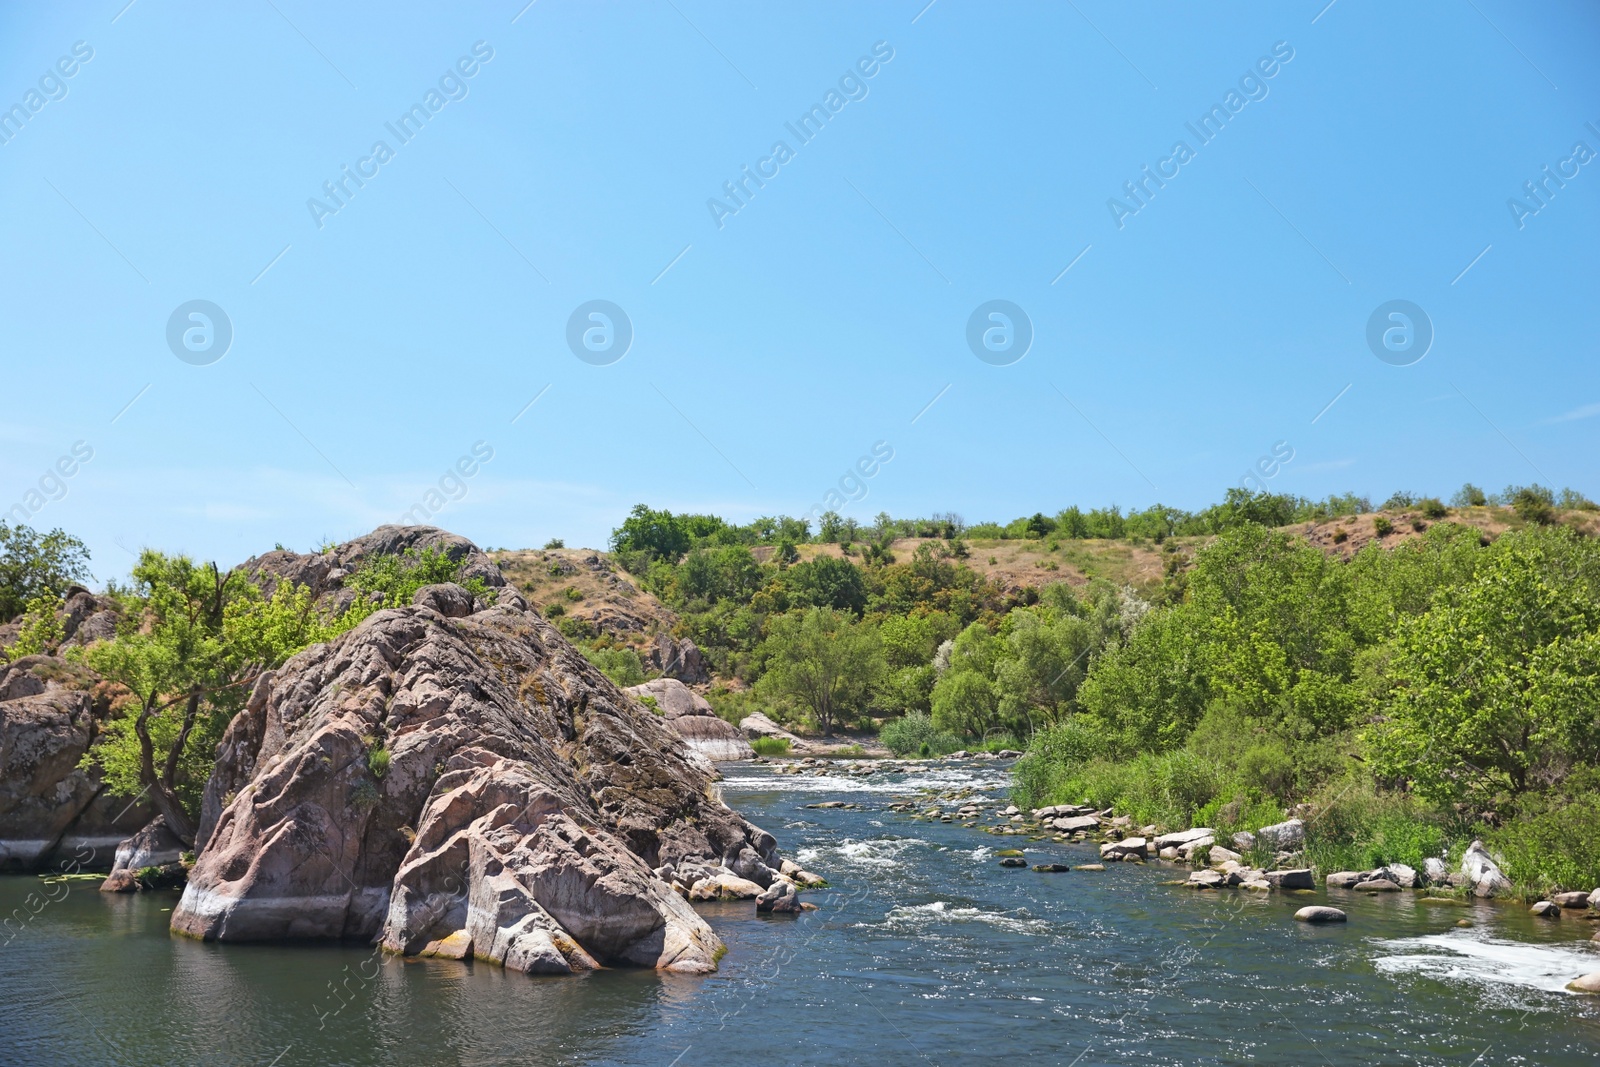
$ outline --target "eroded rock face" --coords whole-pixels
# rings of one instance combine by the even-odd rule
[[[106,795],[98,775],[77,768],[95,735],[95,706],[90,690],[97,676],[55,656],[36,655],[0,667],[0,872],[42,870],[70,860],[81,870],[109,870],[118,843],[150,819],[149,807]]]
[[[660,678],[624,690],[628,695],[653,698],[660,714],[685,741],[693,751],[709,760],[718,762],[751,759],[756,754],[738,727],[716,716],[710,702],[676,679]]]
[[[666,722],[623,694],[517,597],[501,597],[497,605],[455,618],[424,604],[381,611],[336,641],[307,649],[261,681],[225,735],[205,797],[195,866],[171,925],[179,932],[208,939],[357,938],[377,941],[399,953],[481,958],[534,973],[570,972],[612,963],[709,972],[722,948],[713,932],[651,868],[715,863],[750,852],[769,865],[781,864],[773,837],[751,826],[715,798],[711,775]],[[459,597],[417,598],[455,612]]]

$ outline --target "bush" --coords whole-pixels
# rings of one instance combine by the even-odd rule
[[[1540,894],[1559,888],[1566,890],[1587,890],[1600,884],[1600,838],[1593,832],[1600,823],[1600,794],[1589,793],[1572,800],[1559,799],[1537,804],[1489,835],[1488,843],[1504,857],[1506,873],[1515,881]]]
[[[563,539],[557,538],[551,538],[543,546],[544,550],[562,549],[565,547]]]
[[[759,737],[751,741],[751,746],[757,755],[768,757],[777,757],[786,755],[790,750],[790,742],[784,737]]]
[[[1392,533],[1394,529],[1392,522],[1387,518],[1381,515],[1375,517],[1373,521],[1375,535],[1380,538],[1386,537]]]
[[[369,750],[367,757],[367,764],[369,769],[374,776],[381,779],[386,776],[390,765],[391,757],[390,751],[384,745]]]
[[[937,730],[929,716],[920,712],[912,712],[883,725],[879,735],[880,742],[898,756],[904,757],[916,754],[927,755],[940,755],[957,750],[962,747],[960,738],[952,733]]]
[[[1444,856],[1453,839],[1458,848],[1464,846],[1465,827],[1448,827],[1430,815],[1409,795],[1378,791],[1369,779],[1351,778],[1326,784],[1311,800],[1312,814],[1307,820],[1306,860],[1322,874],[1340,870],[1368,870],[1391,863],[1403,863],[1420,870],[1426,858]]]
[[[632,648],[586,648],[579,645],[579,651],[615,684],[624,688],[641,684],[648,680],[641,659]],[[576,620],[565,619],[564,622]]]
[[[1435,520],[1446,517],[1450,511],[1437,497],[1428,497],[1417,502],[1424,517]]]

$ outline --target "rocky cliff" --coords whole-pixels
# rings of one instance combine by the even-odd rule
[[[78,769],[110,707],[106,699],[95,692],[96,674],[54,655],[30,655],[0,666],[0,872],[31,872],[71,864],[75,870],[110,870],[119,843],[153,818],[148,803],[108,795],[98,773]],[[70,591],[59,614],[64,648],[113,635],[117,624],[113,604],[78,587]],[[14,641],[20,622],[0,627],[0,646]]]
[[[260,682],[223,739],[202,812],[197,862],[172,922],[175,931],[207,939],[354,938],[377,941],[396,953],[486,959],[532,973],[567,973],[615,963],[697,972],[713,970],[722,946],[713,932],[657,872],[699,864],[768,873],[780,864],[773,837],[747,823],[717,799],[710,769],[665,722],[622,693],[485,565],[496,603],[484,606],[456,584],[426,587],[409,607],[383,610],[331,643],[310,647]],[[483,556],[470,544],[431,528],[384,527],[358,542],[309,559],[276,552],[252,561],[257,570],[302,582],[334,599],[340,579],[361,552],[454,544],[472,566]]]

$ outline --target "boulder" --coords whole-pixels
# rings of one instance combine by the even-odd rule
[[[1545,900],[1536,903],[1529,909],[1532,914],[1539,917],[1549,919],[1560,919],[1561,908],[1552,901]]]
[[[1347,914],[1339,908],[1323,906],[1310,906],[1299,909],[1293,917],[1298,921],[1314,924],[1341,923],[1347,921]]]
[[[181,877],[181,860],[187,846],[169,829],[164,816],[158,816],[131,837],[120,843],[116,851],[111,873],[101,887],[101,892],[121,892],[134,891],[140,888],[139,873],[151,868],[159,869],[163,881]]]
[[[1562,908],[1572,910],[1587,910],[1590,906],[1590,895],[1580,891],[1574,892],[1565,892],[1552,895],[1551,900]]]
[[[758,899],[766,892],[759,884],[723,870],[700,880],[691,885],[689,899],[695,901],[708,901]]]
[[[1189,877],[1188,884],[1195,888],[1218,888],[1226,883],[1226,876],[1220,872],[1211,870],[1194,871]]]
[[[1143,859],[1147,854],[1147,843],[1144,837],[1131,837],[1118,841],[1105,843],[1100,846],[1100,855],[1103,860],[1118,860]]]
[[[1589,896],[1588,900],[1590,908],[1600,910],[1600,888],[1596,888]]]
[[[1476,896],[1486,898],[1510,892],[1513,886],[1487,851],[1481,840],[1474,840],[1463,855],[1460,871]]]
[[[1325,885],[1330,888],[1351,888],[1366,880],[1366,873],[1346,871],[1344,872],[1336,872],[1328,875],[1325,880]]]
[[[649,697],[655,700],[659,714],[670,720],[685,716],[698,716],[715,717],[715,712],[710,702],[679,680],[672,678],[658,678],[639,685],[626,688],[622,691],[634,697]]]
[[[1570,991],[1578,993],[1595,994],[1600,994],[1600,970],[1580,977],[1567,984],[1566,988]]]
[[[1179,847],[1208,838],[1214,840],[1215,830],[1202,827],[1160,835],[1154,839],[1153,846],[1158,851],[1163,848],[1170,847]]]
[[[1027,866],[1026,859],[1015,856],[1008,856],[999,859],[999,865],[1003,867],[1018,868],[1022,868]]]
[[[1430,857],[1424,861],[1423,875],[1427,885],[1448,885],[1450,881],[1450,873],[1448,867],[1442,859],[1435,857]]]
[[[1397,863],[1392,863],[1377,872],[1379,876],[1387,878],[1395,882],[1400,888],[1409,889],[1419,888],[1422,884],[1422,880],[1417,871],[1408,865]]]
[[[497,597],[497,604],[464,617],[447,617],[434,606],[382,609],[333,642],[311,646],[262,678],[225,733],[203,801],[196,862],[171,922],[176,932],[208,940],[360,939],[404,955],[470,956],[532,973],[570,973],[608,964],[704,973],[715,969],[721,941],[655,868],[687,869],[748,848],[768,866],[780,862],[773,837],[747,823],[716,799],[711,776],[667,723],[622,693],[520,598]],[[384,527],[368,537],[397,541],[422,528]]]
[[[474,613],[474,598],[464,587],[452,582],[424,586],[417,590],[412,596],[412,605],[430,609],[447,618],[464,618]]]
[[[1254,849],[1257,845],[1256,835],[1248,831],[1240,831],[1233,834],[1231,839],[1235,849],[1241,852],[1246,852]]]
[[[642,658],[647,666],[667,677],[693,684],[709,683],[711,676],[703,654],[692,640],[675,638],[668,634],[662,633],[657,635],[648,650]]]
[[[1280,889],[1309,889],[1314,888],[1315,884],[1312,871],[1307,868],[1270,871],[1264,874],[1263,879],[1275,888]]]
[[[1071,817],[1095,814],[1092,806],[1063,804],[1036,809],[1031,812],[1032,818],[1038,821],[1062,817]]]
[[[1055,818],[1050,823],[1051,828],[1064,833],[1073,833],[1081,831],[1091,831],[1097,829],[1099,825],[1099,817],[1092,815]]]
[[[736,761],[754,758],[755,752],[738,728],[720,718],[712,716],[682,716],[668,721],[671,728],[676,731],[692,751],[714,762]]]
[[[786,881],[776,881],[766,891],[756,898],[756,909],[758,913],[799,914],[803,909],[794,884]]]
[[[1242,855],[1219,845],[1214,845],[1210,848],[1207,860],[1211,865],[1218,865],[1229,862],[1237,863],[1242,859]]]
[[[1393,880],[1381,877],[1371,877],[1357,883],[1352,888],[1357,891],[1364,892],[1399,892],[1401,887]]]
[[[1257,831],[1257,837],[1262,844],[1276,850],[1296,850],[1303,847],[1305,839],[1305,825],[1301,819],[1293,818],[1281,823],[1263,827]]]

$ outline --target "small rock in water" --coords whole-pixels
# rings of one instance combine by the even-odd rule
[[[1372,893],[1383,892],[1397,892],[1401,889],[1398,884],[1386,878],[1370,878],[1354,885],[1353,890]]]
[[[1350,888],[1365,880],[1365,875],[1361,872],[1344,871],[1329,874],[1325,880],[1325,884],[1330,888]]]
[[[1531,913],[1542,918],[1555,919],[1560,918],[1560,906],[1549,900],[1538,902],[1530,908]]]
[[[1459,919],[1454,925],[1461,928],[1469,928],[1474,925],[1472,921],[1467,919]]]
[[[1581,993],[1600,994],[1600,970],[1582,976],[1569,983],[1566,988],[1571,991]]]
[[[1035,864],[1032,869],[1037,872],[1050,873],[1059,873],[1071,870],[1068,865],[1056,863],[1049,863],[1047,864]]]
[[[1020,857],[1024,855],[1023,850],[1014,849],[1000,850],[995,854],[1001,857]]]
[[[1264,878],[1269,884],[1279,889],[1309,889],[1314,888],[1314,881],[1312,871],[1306,868],[1266,872]]]
[[[1014,856],[1008,856],[1000,859],[999,864],[1004,867],[1019,868],[1027,866],[1026,861],[1020,857]]]
[[[1083,871],[1103,871],[1107,868],[1102,864],[1085,864],[1078,865],[1073,869]]]
[[[1340,909],[1326,906],[1308,906],[1297,911],[1293,917],[1298,921],[1315,924],[1338,923],[1347,921],[1347,914]]]

